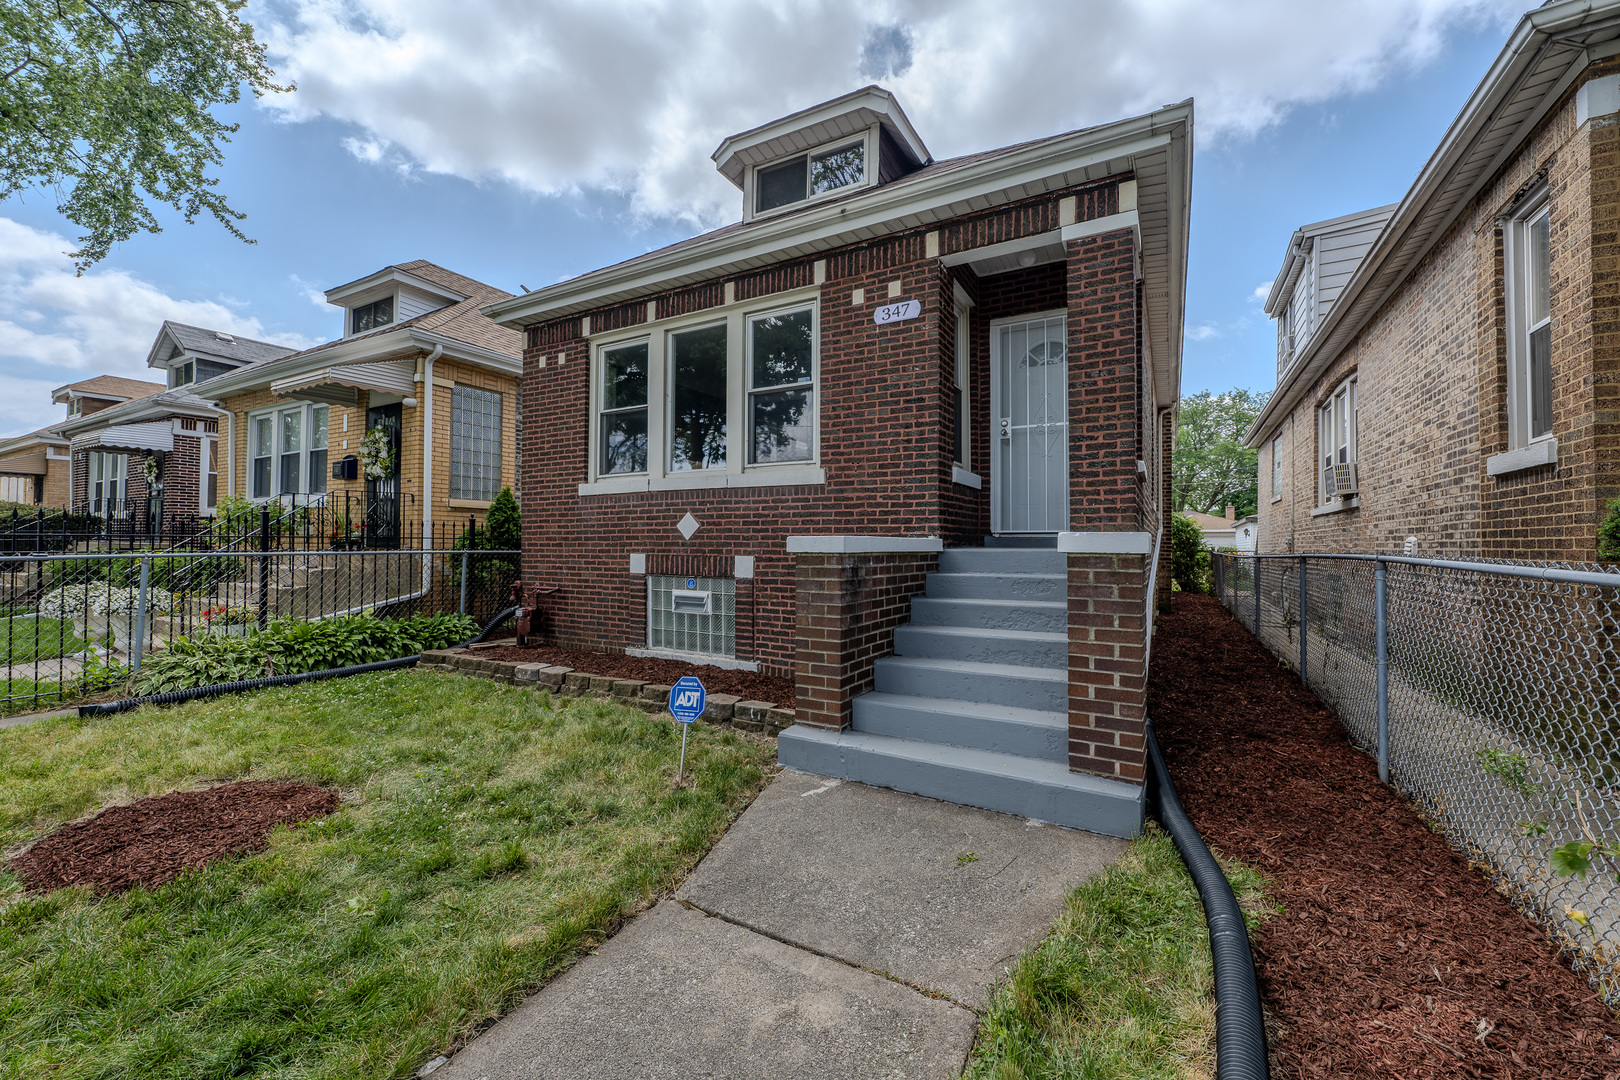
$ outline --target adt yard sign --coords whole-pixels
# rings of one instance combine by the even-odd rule
[[[689,724],[697,720],[705,710],[706,692],[701,682],[694,676],[684,676],[671,688],[668,705],[669,710],[676,720],[684,724]]]

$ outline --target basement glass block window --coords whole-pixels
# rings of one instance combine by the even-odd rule
[[[690,578],[650,575],[648,579],[648,647],[709,656],[735,657],[735,580],[728,578]]]
[[[458,383],[452,390],[450,457],[450,498],[487,501],[494,499],[501,486],[501,432],[502,394]]]

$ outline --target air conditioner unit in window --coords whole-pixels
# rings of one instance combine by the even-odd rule
[[[1359,488],[1359,479],[1357,462],[1335,464],[1332,469],[1332,477],[1330,497],[1347,497],[1358,494]]]

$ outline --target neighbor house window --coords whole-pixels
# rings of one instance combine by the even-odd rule
[[[1273,439],[1271,445],[1271,482],[1270,493],[1273,500],[1280,499],[1282,495],[1282,474],[1281,470],[1282,452],[1280,436]]]
[[[725,469],[727,457],[727,326],[721,324],[670,335],[671,409],[670,471]]]
[[[748,409],[751,438],[750,464],[812,461],[815,455],[815,318],[810,307],[798,310],[760,316],[749,320],[748,349]]]
[[[201,443],[203,478],[200,493],[200,510],[205,513],[216,510],[218,499],[219,445],[218,438],[204,438]]]
[[[1509,224],[1507,243],[1510,333],[1510,439],[1515,448],[1552,435],[1552,417],[1550,293],[1550,211],[1544,199]]]
[[[599,475],[646,473],[648,466],[649,343],[643,341],[603,350],[601,366],[602,376],[599,443],[600,453]]]
[[[501,430],[503,397],[500,393],[457,383],[452,390],[450,462],[450,498],[483,501],[493,500],[501,485]]]
[[[320,494],[326,491],[326,481],[329,407],[321,404],[298,403],[251,416],[250,421],[250,446],[251,496],[261,500],[276,495]]]
[[[352,333],[360,333],[391,324],[394,318],[394,301],[392,297],[385,297],[374,302],[352,309]]]
[[[177,387],[191,384],[194,380],[195,374],[195,367],[194,362],[189,361],[170,369],[171,375],[170,387]]]
[[[755,212],[759,213],[864,182],[866,178],[866,150],[864,140],[797,157],[755,171]]]
[[[1340,384],[1329,398],[1319,409],[1319,459],[1322,465],[1319,477],[1320,503],[1328,504],[1339,498],[1334,472],[1334,465],[1354,464],[1357,459],[1357,380],[1353,377]]]
[[[89,453],[88,468],[89,494],[92,514],[115,513],[122,509],[121,500],[125,493],[128,464],[128,455],[103,451],[93,451]]]
[[[970,321],[967,307],[957,307],[955,315],[955,360],[953,394],[954,434],[954,462],[965,470],[970,470],[970,437],[969,381]]]

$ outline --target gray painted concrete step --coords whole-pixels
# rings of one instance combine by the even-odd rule
[[[947,573],[966,572],[1054,574],[1065,574],[1067,568],[1066,555],[1053,549],[1019,548],[947,548],[940,553],[939,571]]]
[[[978,807],[1113,836],[1135,837],[1142,825],[1143,787],[1068,771],[1065,765],[1029,758],[896,738],[857,731],[837,732],[796,724],[782,732],[778,740],[779,762],[788,768]]]
[[[930,573],[927,578],[926,595],[931,598],[957,598],[1047,601],[1066,601],[1066,576],[1059,574],[1008,574],[965,572],[961,573]]]
[[[852,726],[855,730],[880,735],[982,750],[1067,764],[1068,721],[1065,713],[1026,709],[986,703],[872,692],[853,700]]]
[[[949,599],[918,597],[912,600],[911,625],[957,626],[1030,631],[1044,633],[1066,633],[1067,606],[1063,602],[974,599]]]
[[[1063,668],[1040,668],[1027,666],[912,657],[888,656],[875,661],[875,688],[882,692],[990,703],[1040,710],[1067,712],[1067,670]]]
[[[1067,666],[1067,634],[968,627],[903,625],[895,629],[894,650],[896,655],[997,664],[1019,665],[1042,668],[1061,668]]]

